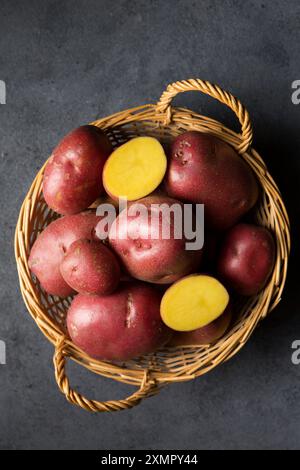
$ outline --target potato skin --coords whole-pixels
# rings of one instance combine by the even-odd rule
[[[194,345],[205,345],[210,344],[216,341],[222,337],[227,331],[232,320],[232,309],[230,303],[226,308],[223,314],[214,321],[206,326],[193,331],[185,332],[175,332],[172,337],[168,345],[169,346]]]
[[[29,259],[29,267],[33,273],[39,280],[43,288],[50,294],[65,297],[74,293],[73,289],[64,281],[60,271],[60,264],[67,250],[74,241],[82,238],[91,239],[96,239],[95,227],[102,217],[96,216],[95,212],[87,211],[82,213],[74,215],[62,217],[54,221],[39,235],[32,248]]]
[[[249,296],[257,294],[264,286],[274,266],[275,254],[275,243],[270,231],[265,228],[250,224],[238,224],[227,233],[221,247],[218,264],[218,271],[219,275],[227,286],[232,288],[238,293],[242,295]]]
[[[205,204],[205,219],[213,229],[224,230],[232,226],[248,211],[255,205],[258,197],[258,186],[253,172],[237,154],[231,146],[211,135],[194,131],[190,131],[178,136],[172,144],[169,156],[169,166],[165,181],[166,190],[171,197]]]
[[[90,125],[85,125],[74,130],[64,137],[54,150],[46,166],[43,181],[43,191],[44,197],[47,203],[52,209],[60,214],[66,215],[75,214],[88,208],[104,190],[102,182],[102,173],[105,162],[112,150],[111,144],[107,136],[97,127]]]
[[[70,286],[76,291],[83,294],[91,294],[106,295],[111,293],[116,289],[120,279],[120,267],[117,259],[114,253],[100,241],[85,239],[81,239],[72,243],[68,249],[60,265],[60,270],[63,277],[66,282]]]
[[[70,336],[74,343],[92,357],[105,360],[118,361],[123,361],[152,352],[161,347],[170,339],[171,331],[163,323],[160,316],[160,306],[161,294],[154,288],[143,283],[132,283],[126,282],[118,290],[109,296],[90,296],[79,294],[73,300],[67,315],[67,325]]]
[[[155,211],[151,206],[153,204],[165,204],[169,206],[175,203],[182,204],[182,203],[168,197],[150,196],[130,204],[130,207],[136,207],[136,204],[144,204],[147,208],[147,212],[146,216],[129,216],[128,210],[123,210],[115,220],[112,225],[109,235],[110,244],[118,255],[128,273],[135,278],[144,281],[160,284],[169,284],[188,274],[196,271],[200,264],[202,256],[202,250],[193,251],[185,249],[186,240],[173,237],[169,239],[163,239],[161,232],[161,216],[160,220],[159,232],[150,228],[150,221],[152,216]],[[133,233],[136,239],[130,238]],[[173,225],[171,220],[171,234]]]

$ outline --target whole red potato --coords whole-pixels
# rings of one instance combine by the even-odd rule
[[[88,125],[77,128],[64,137],[54,150],[45,168],[43,183],[43,193],[48,206],[58,213],[65,215],[75,214],[89,207],[104,190],[102,182],[102,173],[105,162],[112,150],[111,144],[107,136],[97,126]]]
[[[49,225],[45,229],[38,237],[32,247],[29,259],[29,267],[33,273],[39,280],[43,288],[50,294],[65,297],[72,294],[74,291],[66,282],[63,278],[60,271],[60,266],[65,254],[72,243],[77,240],[82,238],[91,239],[97,239],[96,234],[96,226],[102,217],[95,215],[95,212],[86,211],[82,213],[74,215],[62,217],[54,221]]]
[[[66,283],[79,293],[104,295],[109,294],[115,290],[120,280],[120,268],[119,263],[114,253],[100,241],[85,239],[81,239],[72,243],[68,249],[60,265],[60,271]]]
[[[138,282],[132,283],[126,282],[113,294],[106,296],[85,295],[79,294],[74,298],[67,314],[67,328],[73,342],[84,351],[92,357],[105,360],[118,361],[125,361],[144,354],[150,353],[161,347],[170,339],[171,331],[163,323],[160,316],[160,307],[161,295],[154,287]]]
[[[180,135],[173,141],[169,155],[169,165],[165,180],[165,187],[170,196],[179,199],[191,201],[195,203],[201,203],[205,205],[205,219],[211,227],[220,230],[227,229],[233,225],[248,211],[255,205],[258,197],[258,186],[254,174],[251,169],[234,150],[231,146],[211,135],[195,131],[190,131]]]
[[[264,286],[274,266],[275,254],[275,245],[273,237],[269,230],[265,228],[250,224],[241,223],[232,228],[226,235],[221,247],[218,264],[218,271],[219,275],[227,285],[242,295],[249,296],[257,294]]]
[[[154,195],[140,200],[130,204],[128,208],[122,211],[112,224],[109,234],[110,244],[118,255],[128,273],[136,279],[159,284],[169,284],[198,269],[202,256],[202,250],[186,250],[186,239],[182,230],[183,237],[179,238],[174,237],[174,218],[163,215],[159,208],[162,203],[169,210],[174,204],[183,209],[182,203],[168,197]],[[163,235],[163,225],[169,229],[170,237],[166,239]],[[140,204],[144,207],[145,211],[134,214]],[[157,219],[157,223],[151,222]]]
[[[213,343],[219,339],[225,334],[228,329],[232,319],[232,311],[230,303],[222,315],[215,320],[211,323],[201,328],[192,331],[184,332],[174,332],[173,336],[167,346],[195,345],[204,345]]]

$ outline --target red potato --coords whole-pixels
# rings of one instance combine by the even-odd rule
[[[228,329],[232,319],[232,310],[230,304],[225,310],[223,314],[214,321],[206,326],[202,327],[193,331],[185,332],[175,332],[172,337],[168,345],[169,346],[194,345],[205,345],[210,344],[216,341],[225,335]]]
[[[233,225],[248,211],[255,205],[258,197],[258,186],[254,174],[250,168],[237,154],[231,146],[211,135],[194,131],[190,131],[178,136],[174,141],[171,147],[168,171],[165,180],[165,187],[170,196],[179,199],[205,204],[205,219],[211,227],[221,230],[227,229]]]
[[[60,265],[60,270],[63,277],[66,282],[70,286],[76,291],[83,294],[91,294],[106,295],[111,293],[116,289],[120,279],[120,268],[119,263],[114,253],[100,241],[85,239],[81,239],[72,243],[68,249]]]
[[[274,240],[270,232],[265,228],[249,224],[238,224],[229,231],[226,235],[221,248],[218,264],[218,271],[219,275],[228,286],[232,288],[238,293],[242,295],[248,296],[257,294],[264,286],[274,266],[275,254],[275,245]]]
[[[101,219],[101,217],[95,215],[95,212],[91,212],[87,211],[79,214],[63,217],[54,221],[39,235],[32,248],[29,259],[29,267],[33,273],[39,280],[43,288],[50,294],[65,297],[72,294],[74,291],[64,280],[60,271],[60,265],[67,250],[74,241],[84,238],[89,239],[96,239],[96,226]]]
[[[118,361],[125,361],[144,354],[150,353],[161,347],[169,340],[172,333],[163,323],[160,316],[160,306],[161,294],[154,288],[146,284],[136,282],[134,283],[125,283],[114,293],[108,296],[90,296],[78,294],[74,299],[67,314],[67,323],[68,331],[74,343],[92,357],[105,360]]]
[[[53,152],[46,166],[43,181],[43,191],[44,197],[48,205],[55,211],[61,214],[66,215],[74,214],[88,208],[104,190],[102,182],[102,173],[104,165],[112,150],[111,144],[108,138],[99,128],[89,125],[78,127],[62,139],[62,140]]]
[[[185,250],[186,240],[184,236],[180,239],[176,239],[174,235],[174,218],[168,218],[160,212],[158,205],[165,204],[165,207],[170,208],[174,204],[179,205],[182,209],[182,203],[168,197],[150,196],[130,205],[127,209],[122,211],[112,224],[109,234],[110,243],[122,261],[125,268],[130,275],[137,279],[149,282],[161,284],[168,284],[173,282],[185,275],[194,272],[199,266],[202,256],[202,250]],[[164,239],[162,232],[162,223],[166,224],[170,231],[170,238]],[[133,215],[139,203],[147,209],[145,213]],[[160,223],[154,224],[150,223],[156,216]]]

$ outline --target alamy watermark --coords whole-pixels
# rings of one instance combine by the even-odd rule
[[[2,80],[0,80],[0,104],[6,104],[6,83]]]
[[[102,240],[108,239],[108,233],[110,237],[119,239],[144,240],[150,239],[155,240],[161,239],[163,240],[176,239],[178,240],[185,239],[185,250],[202,250],[204,243],[204,204],[171,203],[158,202],[147,205],[141,202],[137,202],[128,205],[126,198],[119,198],[119,213],[126,212],[126,216],[119,225],[115,222],[117,213],[116,208],[113,204],[108,203],[98,206],[96,213],[101,219],[96,228],[97,237]],[[134,218],[135,224],[130,223]]]
[[[293,365],[300,365],[300,340],[296,340],[292,343],[291,347],[294,352],[292,354],[291,360]]]
[[[2,340],[0,340],[0,365],[5,365],[6,363],[6,343]]]
[[[295,80],[292,84],[292,90],[294,90],[291,97],[292,103],[295,105],[299,105],[300,103],[300,80]]]

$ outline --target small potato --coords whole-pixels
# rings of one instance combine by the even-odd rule
[[[89,125],[78,127],[62,139],[62,140],[53,152],[46,166],[43,181],[43,191],[44,197],[47,203],[52,209],[60,214],[67,215],[74,214],[86,209],[90,206],[103,191],[102,177],[102,173],[105,162],[112,150],[111,144],[108,138],[99,128]]]
[[[161,303],[161,316],[164,323],[175,331],[188,332],[204,327],[218,318],[225,310],[229,302],[229,295],[226,289],[218,280],[211,276],[200,274],[194,274],[181,279],[168,288],[164,294]]]
[[[167,159],[163,148],[159,141],[152,137],[137,137],[130,140],[116,149],[109,157],[104,167],[103,174],[103,183],[107,193],[114,199],[125,198],[130,201],[139,199],[146,196],[151,193],[159,186],[163,179],[167,168]]]
[[[201,328],[188,332],[175,332],[168,344],[168,346],[195,345],[207,345],[212,343],[224,336],[228,329],[232,319],[232,312],[230,303],[222,315],[215,320],[211,323]]]
[[[165,186],[169,195],[175,198],[205,204],[205,220],[213,229],[224,230],[232,226],[248,211],[255,205],[258,197],[258,187],[256,179],[251,169],[237,154],[231,146],[211,135],[194,131],[190,131],[178,136],[174,141],[171,147],[168,171],[165,178]]]
[[[235,226],[227,233],[223,242],[219,256],[218,267],[218,271],[219,275],[227,286],[235,290],[238,294],[248,296],[257,294],[264,286],[274,266],[275,254],[275,245],[274,240],[270,232],[265,228],[250,224],[243,223]]]
[[[120,280],[120,267],[117,259],[115,255],[109,248],[99,241],[85,239],[81,239],[72,243],[65,255],[60,265],[60,271],[66,283],[76,291],[83,294],[91,294],[106,295],[112,293],[116,288]]]
[[[166,216],[166,212],[162,212],[164,207],[168,209],[175,207],[183,208],[182,203],[167,197],[154,195],[131,204],[127,209],[122,211],[112,224],[109,234],[110,243],[122,261],[125,268],[130,275],[136,279],[159,284],[169,284],[188,274],[196,271],[200,264],[202,256],[202,250],[186,250],[186,240],[182,229],[182,237],[176,238],[174,228],[174,218]],[[163,225],[171,236],[167,238],[163,235],[164,230]],[[137,211],[140,206],[146,210],[142,212]],[[183,223],[183,217],[179,223]]]
[[[43,288],[50,294],[65,297],[74,293],[73,289],[66,283],[61,274],[60,269],[60,265],[67,250],[74,241],[82,238],[91,239],[97,239],[96,234],[96,226],[102,217],[96,216],[94,212],[87,211],[79,214],[63,217],[52,222],[38,237],[32,247],[29,259],[29,267],[33,273],[39,280]]]
[[[150,286],[142,283],[134,283],[126,282],[113,294],[106,296],[85,295],[79,294],[74,298],[67,315],[67,323],[68,331],[74,343],[92,357],[105,360],[118,361],[125,361],[154,351],[165,344],[170,338],[171,332],[161,321],[159,309],[160,305],[161,295],[157,290]]]

